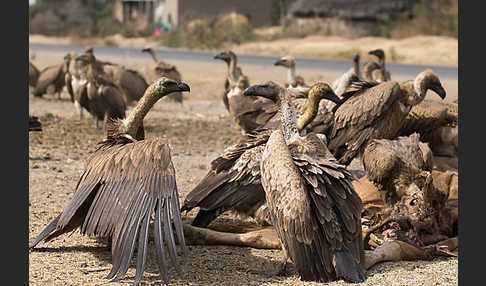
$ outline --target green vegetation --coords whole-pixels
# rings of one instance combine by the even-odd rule
[[[404,12],[395,20],[386,23],[381,26],[378,33],[382,36],[396,38],[403,38],[418,35],[433,35],[448,36],[458,38],[458,0],[429,1],[425,0],[419,2],[414,5],[412,10],[408,12]]]

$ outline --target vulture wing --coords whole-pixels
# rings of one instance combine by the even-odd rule
[[[175,240],[173,226],[180,246],[186,251],[176,183],[175,170],[172,164],[169,145],[160,140],[154,139],[121,144],[107,141],[88,159],[87,166],[78,183],[72,199],[61,215],[52,222],[36,239],[30,247],[34,247],[42,239],[49,240],[57,236],[80,226],[83,234],[112,238],[112,247],[113,267],[107,278],[116,281],[122,279],[128,270],[138,237],[138,252],[135,285],[139,282],[142,276],[145,262],[150,218],[155,211],[153,229],[155,236],[155,242],[160,271],[167,282],[167,267],[164,248],[164,238],[172,263],[178,268]]]

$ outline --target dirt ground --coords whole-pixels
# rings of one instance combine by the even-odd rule
[[[207,171],[209,162],[231,144],[239,131],[226,112],[220,98],[223,88],[224,64],[217,62],[213,64],[196,64],[181,61],[176,63],[184,79],[192,88],[182,105],[162,100],[155,105],[144,121],[147,138],[159,137],[168,140],[172,147],[172,159],[176,169],[177,181],[181,202]],[[103,139],[103,132],[94,128],[94,121],[88,116],[79,121],[73,104],[69,101],[67,93],[63,93],[61,101],[49,94],[40,99],[29,96],[29,114],[38,116],[43,125],[43,132],[29,132],[29,243],[33,240],[47,224],[59,214],[72,197],[74,189],[84,167],[85,158],[96,148],[97,142]],[[281,250],[263,250],[241,247],[219,246],[189,246],[189,255],[180,259],[182,273],[178,274],[173,267],[169,269],[170,285],[324,285],[319,283],[301,282],[294,269],[290,266],[286,276],[268,277],[260,273],[263,269],[272,269],[280,259]],[[124,280],[115,284],[104,279],[111,267],[111,253],[105,241],[80,235],[77,230],[47,243],[41,242],[36,249],[29,254],[29,280],[31,285],[127,285],[132,282],[135,275],[135,264],[131,266]],[[430,261],[402,262],[389,262],[380,264],[367,271],[368,279],[363,285],[458,285],[458,258],[443,258]],[[244,69],[253,83],[270,79],[283,81],[286,73],[272,67],[266,68],[249,67]],[[162,283],[159,276],[154,253],[149,251],[142,285],[158,285]],[[37,53],[36,62],[39,68],[62,61],[63,55],[50,53]],[[139,69],[151,61],[132,62],[125,58],[102,58]],[[457,98],[457,81],[444,82],[450,100]],[[329,74],[318,74],[314,71],[302,71],[303,75],[314,79],[334,77]],[[224,214],[215,223],[236,223],[235,219]],[[194,211],[183,217],[189,221],[196,215]],[[343,280],[325,285],[343,285]],[[153,249],[153,243],[149,241],[149,249]]]

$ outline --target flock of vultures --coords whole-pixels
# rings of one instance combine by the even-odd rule
[[[363,63],[356,54],[349,69],[331,83],[319,82],[309,85],[297,72],[295,59],[288,55],[274,63],[289,71],[285,84],[268,81],[252,85],[237,62],[237,56],[231,51],[224,51],[213,57],[227,63],[227,74],[221,98],[232,120],[241,128],[241,135],[216,158],[211,161],[209,170],[180,205],[170,147],[165,139],[145,138],[143,120],[154,104],[165,96],[182,103],[182,93],[190,91],[190,86],[182,81],[176,66],[158,59],[151,47],[142,50],[153,57],[154,64],[141,73],[126,67],[96,58],[91,46],[82,54],[68,53],[61,64],[39,70],[30,62],[29,82],[34,97],[60,93],[65,87],[82,120],[86,111],[91,115],[97,128],[104,128],[105,138],[87,159],[85,167],[70,201],[29,246],[34,252],[37,245],[79,228],[83,235],[111,238],[112,268],[107,278],[116,281],[123,279],[137,248],[135,286],[143,278],[149,235],[153,240],[161,277],[167,283],[169,261],[178,270],[177,244],[184,255],[194,240],[234,238],[242,245],[242,235],[208,229],[211,222],[227,211],[243,219],[252,218],[265,230],[273,231],[279,239],[270,243],[260,231],[249,232],[248,246],[282,248],[282,262],[270,274],[281,275],[290,259],[302,281],[327,282],[341,279],[357,284],[367,279],[366,270],[381,259],[426,259],[440,255],[457,256],[457,202],[458,102],[445,102],[446,93],[437,75],[430,68],[403,82],[394,81],[385,64],[385,54],[382,48],[368,52],[376,58]],[[182,214],[194,209],[199,211],[190,225],[182,223]],[[30,116],[29,131],[42,131],[42,124],[37,117]],[[360,174],[348,168],[354,158],[362,163],[364,173]],[[425,100],[428,89],[437,98]],[[127,114],[130,104],[134,108]]]

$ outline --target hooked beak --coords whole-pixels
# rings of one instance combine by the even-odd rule
[[[276,102],[277,98],[278,97],[274,94],[270,94],[268,91],[267,87],[264,85],[254,85],[247,88],[243,91],[243,95],[246,96],[259,96],[270,99],[271,100]]]
[[[184,92],[185,91],[190,92],[190,87],[185,83],[181,82],[180,81],[177,85],[180,91]]]
[[[440,85],[435,85],[435,86],[431,88],[434,92],[438,94],[442,99],[445,99],[446,95],[446,92],[444,88]]]
[[[283,66],[284,65],[284,61],[283,60],[279,60],[275,62],[274,65],[277,66]]]
[[[324,98],[329,100],[335,103],[337,104],[335,105],[341,105],[342,103],[341,99],[333,92],[331,92],[327,93],[324,97]]]
[[[140,51],[144,52],[148,52],[151,50],[148,48],[144,48]]]

